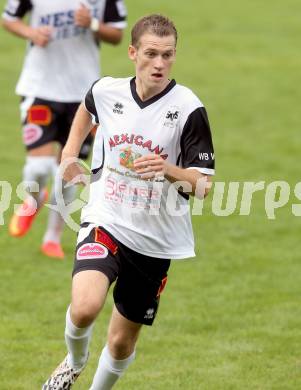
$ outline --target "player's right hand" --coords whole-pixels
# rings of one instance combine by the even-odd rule
[[[78,159],[74,157],[70,157],[64,158],[62,156],[62,160],[60,166],[60,172],[61,176],[64,180],[66,182],[70,185],[77,184],[81,184],[85,185],[89,184],[89,175],[88,175],[80,164]]]
[[[75,11],[74,19],[75,23],[75,25],[80,27],[89,28],[91,23],[91,13],[90,9],[86,7],[83,3],[80,3],[80,7]]]
[[[48,26],[42,26],[40,27],[34,28],[32,29],[32,33],[30,38],[34,45],[38,46],[43,47],[47,46],[51,38],[52,30],[52,28]]]

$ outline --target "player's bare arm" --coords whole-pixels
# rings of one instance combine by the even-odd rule
[[[96,21],[96,26],[94,31],[96,38],[105,42],[113,44],[117,44],[121,41],[123,34],[122,30],[115,27],[110,26],[109,24],[103,23],[99,21]],[[82,3],[75,13],[75,25],[86,28],[91,28],[92,18],[93,20],[90,10]]]
[[[2,20],[2,24],[5,29],[10,32],[22,38],[30,40],[33,44],[38,46],[43,47],[47,46],[51,38],[51,34],[52,30],[50,26],[43,26],[36,28],[30,26],[25,23],[20,19],[10,21],[8,20]]]
[[[91,130],[93,126],[91,116],[87,111],[83,103],[79,107],[73,121],[68,139],[66,144],[62,152],[61,164],[66,163],[65,168],[63,172],[63,177],[65,181],[70,182],[74,182],[74,179],[77,178],[76,184],[86,184],[86,180],[84,178],[84,170],[78,162],[74,161],[78,156],[82,145],[85,139]],[[69,160],[70,164],[66,161]]]
[[[167,161],[163,159],[157,154],[149,154],[139,158],[134,161],[134,167],[136,172],[141,175],[142,178],[146,180],[152,179],[159,176],[163,176],[172,183],[179,181],[188,182],[192,188],[191,195],[196,196],[202,198],[206,196],[209,192],[211,185],[211,178],[209,175],[205,175],[201,173],[197,170],[192,168],[190,169],[184,169],[172,164]]]

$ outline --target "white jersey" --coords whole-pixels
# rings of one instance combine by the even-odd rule
[[[30,23],[31,27],[50,26],[52,30],[51,42],[44,48],[36,46],[29,42],[22,72],[16,88],[17,95],[36,97],[59,102],[77,102],[81,101],[92,82],[100,77],[99,54],[99,44],[95,41],[93,33],[90,29],[74,26],[74,12],[84,3],[91,11],[92,15],[101,21],[108,23],[114,27],[123,29],[126,25],[126,11],[123,0],[8,0],[2,17],[8,20],[15,20],[23,17],[26,13],[30,13]]]
[[[150,257],[178,259],[194,256],[194,242],[189,209],[189,197],[164,178],[148,181],[143,180],[133,169],[133,160],[148,153],[157,154],[171,163],[184,168],[194,168],[205,174],[214,175],[214,156],[210,129],[205,109],[200,101],[188,88],[176,84],[174,80],[159,94],[146,101],[141,100],[136,91],[135,78],[116,79],[109,77],[105,77],[94,84],[86,95],[85,104],[95,123],[101,123],[97,131],[101,133],[100,141],[103,145],[97,145],[97,134],[94,149],[94,154],[103,149],[100,158],[94,156],[93,176],[91,180],[89,201],[82,211],[82,222],[88,222],[102,226],[121,242],[133,250]],[[98,161],[99,171],[94,164]]]

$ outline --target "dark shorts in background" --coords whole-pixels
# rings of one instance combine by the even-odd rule
[[[46,144],[50,142],[58,142],[63,148],[66,143],[74,116],[79,106],[80,102],[68,103],[62,103],[50,101],[38,98],[26,97],[22,99],[20,107],[21,109],[23,142],[27,150],[30,150]],[[89,134],[82,146],[79,158],[86,159],[89,155],[93,141],[93,136]]]
[[[77,244],[74,264],[73,275],[84,270],[97,270],[105,274],[111,283],[116,282],[113,292],[114,302],[119,312],[125,317],[131,321],[148,325],[152,325],[158,309],[160,297],[167,281],[167,274],[170,264],[170,260],[155,258],[143,255],[132,250],[127,247],[114,238],[111,234],[101,227],[94,227],[86,238]],[[87,228],[87,223],[83,225]]]

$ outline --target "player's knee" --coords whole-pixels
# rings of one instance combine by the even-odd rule
[[[75,302],[72,302],[71,309],[71,316],[74,323],[77,327],[85,327],[91,324],[96,318],[99,312],[101,307],[98,301],[94,300],[90,300],[83,298],[85,299],[80,299]]]
[[[46,184],[47,179],[53,171],[54,167],[56,163],[55,157],[49,156],[28,156],[25,164],[23,170],[23,178],[25,182],[36,182],[43,186]]]
[[[137,338],[132,335],[130,335],[123,331],[119,331],[117,332],[113,332],[115,333],[109,335],[108,342],[109,348],[113,355],[115,359],[123,359],[131,355],[135,349],[136,339]]]

